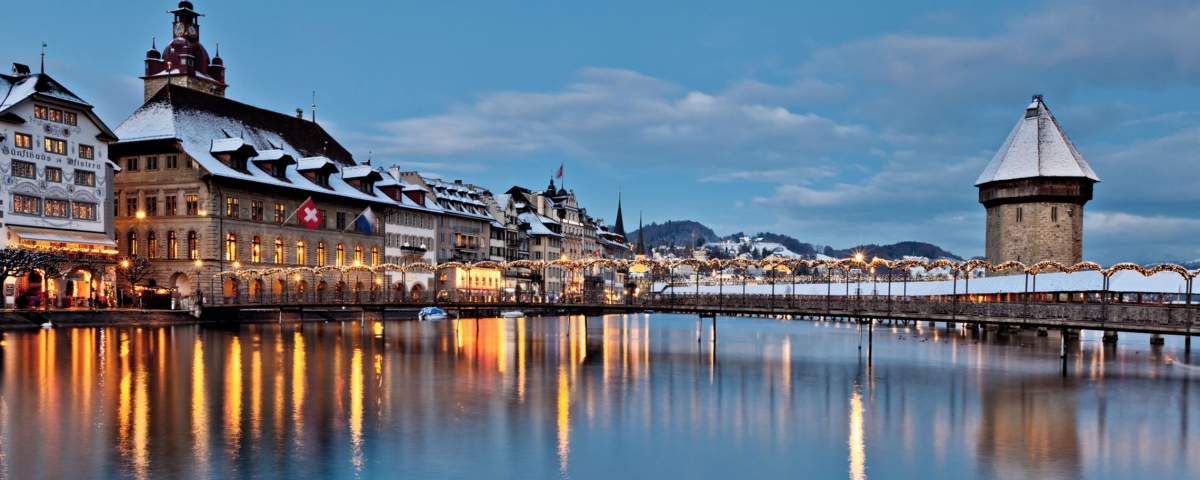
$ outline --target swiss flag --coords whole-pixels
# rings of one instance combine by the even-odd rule
[[[317,209],[314,201],[310,197],[300,204],[295,214],[300,224],[311,230],[316,229],[323,225],[323,219],[321,211]]]

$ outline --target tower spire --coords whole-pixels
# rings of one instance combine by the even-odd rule
[[[615,218],[615,222],[613,228],[614,232],[624,238],[626,237],[626,233],[623,222],[622,201],[622,195],[619,188],[618,195],[618,205]]]
[[[639,211],[639,225],[638,232],[637,251],[637,255],[645,256],[646,254],[642,213],[643,212]]]

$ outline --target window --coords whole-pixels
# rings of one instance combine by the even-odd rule
[[[1021,207],[1016,208],[1016,222],[1020,223],[1023,219],[1023,211]]]
[[[177,159],[177,155],[167,155],[165,158],[165,168],[170,169],[176,169],[178,165]]]
[[[86,159],[90,160],[94,159],[94,147],[89,145],[81,144],[79,146],[79,157],[82,159]]]
[[[378,246],[373,246],[371,250],[371,266],[375,266],[379,265],[380,261],[380,252]]]
[[[96,220],[97,204],[88,202],[72,202],[72,215],[75,219],[92,221]]]
[[[137,236],[135,231],[129,231],[127,237],[127,254],[131,256],[137,255],[138,249],[138,243]]]
[[[35,117],[39,119],[70,125],[77,125],[77,113],[66,111],[41,105],[35,105],[34,110]]]
[[[63,112],[63,123],[74,126],[77,125],[77,115],[72,112]]]
[[[327,228],[328,218],[329,218],[326,214],[326,210],[322,209],[319,209],[319,214],[321,221],[321,223],[320,228],[325,229],[323,228]]]
[[[237,261],[237,237],[235,233],[227,233],[225,241],[225,259],[228,261]]]
[[[126,159],[126,171],[137,171],[139,164],[139,157],[130,157]]]
[[[1058,220],[1058,211],[1057,207],[1052,207],[1051,210],[1051,218],[1052,222],[1057,222]]]
[[[158,170],[158,156],[150,156],[146,158],[146,170]]]
[[[188,169],[195,169],[195,166],[191,157],[186,157],[185,162],[185,167]]]
[[[343,243],[338,243],[336,247],[335,258],[335,266],[344,266],[344,262],[345,248]]]
[[[44,152],[62,155],[66,155],[66,141],[49,137],[44,137]]]
[[[13,194],[13,211],[16,213],[30,215],[41,215],[41,198],[18,194]]]
[[[280,202],[276,202],[274,208],[274,222],[277,224],[281,224],[285,221],[286,209],[284,204]]]
[[[35,118],[45,120],[49,119],[48,107],[41,105],[35,105],[34,110]]]
[[[364,261],[363,252],[363,247],[360,245],[356,245],[354,249],[354,263],[357,267],[357,265],[362,265]]]
[[[51,199],[45,199],[45,208],[44,212],[47,217],[62,218],[69,218],[69,203],[67,200]]]
[[[81,170],[74,170],[74,183],[78,186],[86,186],[90,187],[95,186],[95,173],[91,171]]]
[[[12,175],[14,176],[26,178],[36,178],[36,166],[34,163],[17,160],[13,160],[11,163],[12,171]]]
[[[198,194],[186,194],[185,197],[185,201],[186,215],[190,216],[194,216],[198,215]]]
[[[261,262],[261,241],[260,237],[256,235],[252,238],[251,253],[250,261],[256,263]]]
[[[157,237],[155,231],[150,231],[147,236],[148,254],[149,259],[156,259],[158,256],[158,252]]]
[[[284,242],[281,237],[277,237],[275,241],[274,248],[274,264],[280,265],[284,264],[285,259]]]
[[[32,136],[27,134],[21,133],[15,133],[14,138],[14,143],[16,148],[25,149],[32,149]]]
[[[145,208],[147,216],[158,216],[158,200],[157,196],[149,196],[145,198]]]
[[[199,259],[199,253],[198,234],[194,231],[189,231],[187,237],[188,259],[191,260],[195,260]]]
[[[126,203],[127,204],[126,211],[126,216],[135,216],[138,209],[138,198],[135,196],[126,196]]]
[[[307,260],[306,255],[306,245],[304,240],[297,240],[296,245],[296,252],[295,263],[298,265],[305,265]]]
[[[57,167],[46,167],[45,174],[46,172],[46,180],[49,182],[58,183],[62,183],[62,169]]]
[[[234,196],[226,196],[226,217],[233,218],[237,218],[239,215],[239,201],[238,197]]]
[[[259,221],[263,220],[264,207],[262,200],[252,200],[251,207],[251,219],[255,221]]]
[[[176,232],[172,230],[168,232],[166,252],[166,258],[171,259],[177,258],[177,236]]]
[[[341,231],[345,230],[346,226],[346,216],[345,212],[336,212],[336,226],[337,230]]]
[[[327,254],[326,245],[325,241],[319,241],[317,247],[317,255],[316,262],[317,266],[325,266],[327,261]]]
[[[165,205],[164,206],[164,216],[177,216],[177,195],[169,195],[164,198]]]

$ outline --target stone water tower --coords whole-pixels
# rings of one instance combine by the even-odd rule
[[[1050,260],[1070,265],[1082,261],[1083,220],[1084,204],[1093,198],[1093,185],[1100,180],[1071,142],[1044,102],[1041,95],[1035,95],[1006,140],[976,182],[979,192],[979,201],[986,209],[986,259],[994,264],[1012,260],[1029,264]]]

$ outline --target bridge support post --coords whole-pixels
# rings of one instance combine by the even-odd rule
[[[1064,329],[1061,336],[1060,347],[1061,373],[1063,377],[1067,376],[1068,361],[1067,358],[1067,338],[1068,338],[1070,329]]]
[[[1159,346],[1164,345],[1165,341],[1164,337],[1160,334],[1152,334],[1149,341],[1151,345]]]
[[[1113,344],[1117,343],[1118,339],[1118,332],[1110,330],[1105,330],[1102,336],[1102,342],[1104,343]]]
[[[1048,329],[1045,327],[1037,327],[1037,336],[1041,337],[1045,337],[1048,336]]]

